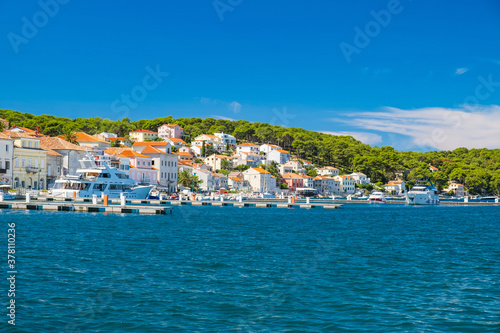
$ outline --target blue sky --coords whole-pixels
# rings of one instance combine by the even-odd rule
[[[90,116],[117,119],[127,116],[134,120],[166,116],[181,117],[218,117],[254,121],[340,134],[351,134],[365,142],[376,145],[392,145],[401,150],[453,149],[460,146],[500,148],[500,1],[484,0],[479,4],[463,0],[438,2],[425,0],[377,1],[336,1],[188,0],[178,1],[114,2],[65,0],[0,2],[0,58],[0,107],[38,114],[50,114],[75,118]]]

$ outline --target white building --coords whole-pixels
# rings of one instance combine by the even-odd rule
[[[12,160],[13,162],[13,153],[14,149],[13,140],[6,135],[0,133],[0,185],[12,185],[13,167]]]
[[[223,133],[214,133],[214,135],[220,139],[223,151],[225,151],[228,143],[232,148],[236,147],[236,139],[234,136]]]
[[[259,154],[259,146],[251,143],[244,143],[237,146],[237,153],[241,153],[242,152]]]
[[[252,167],[256,167],[261,164],[262,164],[262,157],[259,155],[254,153],[250,153],[242,152],[243,153],[236,154],[231,157],[233,165],[233,167],[236,167],[240,165],[246,165]]]
[[[279,149],[282,149],[282,147],[276,145],[270,144],[264,144],[259,147],[259,151],[263,153],[264,156],[267,156],[271,151]]]
[[[156,184],[167,189],[169,193],[177,191],[178,175],[178,156],[172,153],[172,146],[167,142],[135,142],[132,148],[135,151],[152,158],[152,169],[156,170],[157,174],[156,178],[157,182]]]
[[[448,188],[443,190],[446,192],[453,191],[454,195],[458,197],[462,197],[467,195],[467,191],[465,191],[464,187],[465,186],[459,183],[453,182],[448,186]]]
[[[192,172],[193,175],[198,177],[198,179],[202,181],[199,186],[200,189],[204,191],[212,191],[216,190],[216,180],[218,180],[211,171],[203,169],[198,168],[194,168],[193,167]]]
[[[229,156],[221,155],[214,154],[209,156],[204,159],[203,160],[206,165],[212,168],[213,171],[219,170],[223,169],[223,163],[222,161],[226,160],[228,163],[228,165],[231,169],[232,165],[232,160]]]
[[[180,139],[184,136],[184,132],[182,127],[176,124],[164,124],[159,127],[158,128],[158,136],[163,139],[172,138],[176,138]]]
[[[394,181],[389,181],[388,184],[384,185],[385,190],[393,195],[403,195],[404,193],[405,187],[405,183],[404,181],[400,181],[392,180]]]
[[[366,177],[368,176],[362,173],[358,172],[356,173],[352,173],[350,176],[354,179],[356,184],[358,184],[365,185],[370,184],[370,178]]]
[[[251,168],[243,172],[244,178],[248,181],[251,188],[253,192],[265,193],[266,192],[276,192],[276,183],[275,179],[273,179],[271,174],[267,171],[261,168]]]
[[[275,149],[270,151],[267,155],[267,161],[269,164],[272,160],[273,161],[278,164],[283,164],[287,163],[290,159],[290,152],[280,149]]]
[[[355,192],[355,180],[349,175],[341,175],[339,176],[335,176],[334,179],[340,182],[340,191],[341,193],[350,194],[354,194]]]
[[[338,176],[339,174],[339,170],[336,168],[329,166],[328,166],[321,168],[317,169],[317,174],[322,176],[333,177]]]
[[[290,160],[284,164],[280,165],[280,174],[282,169],[284,170],[288,168],[291,168],[291,170],[299,174],[304,174],[306,170],[305,170],[300,162],[294,160]]]
[[[152,169],[157,170],[157,185],[161,188],[165,188],[169,194],[170,193],[177,192],[178,174],[178,157],[173,154],[166,154],[166,150],[171,147],[167,146],[154,147],[154,145],[150,145],[142,149],[141,153],[152,158]],[[136,146],[135,149],[137,149],[141,146]]]
[[[316,176],[315,178],[314,176],[313,186],[318,192],[320,194],[327,196],[332,195],[336,195],[340,194],[340,181],[338,181],[331,177],[321,176]]]
[[[171,145],[172,146],[179,150],[183,147],[186,147],[187,145],[187,143],[183,140],[179,138],[166,138],[165,141],[166,142],[170,143]]]
[[[113,138],[117,138],[118,136],[117,134],[108,132],[103,132],[99,134],[101,136],[107,139]]]

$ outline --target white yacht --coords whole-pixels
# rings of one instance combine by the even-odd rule
[[[372,203],[386,203],[387,201],[383,192],[377,191],[375,191],[371,193],[368,199],[369,202]]]
[[[80,161],[81,168],[77,170],[77,175],[73,176],[62,176],[56,180],[52,193],[52,197],[71,197],[74,195],[78,197],[90,198],[95,194],[100,198],[101,194],[109,195],[109,198],[119,198],[121,193],[125,194],[127,198],[134,199],[146,199],[153,187],[152,185],[140,186],[124,172],[108,166],[105,162],[98,166],[88,151],[86,157]]]
[[[439,204],[439,199],[438,192],[436,188],[430,180],[417,180],[415,184],[406,194],[406,200],[407,204],[418,205],[430,205]]]

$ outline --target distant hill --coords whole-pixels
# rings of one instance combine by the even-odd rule
[[[74,131],[81,131],[91,134],[106,132],[112,132],[122,136],[127,136],[129,131],[139,129],[155,130],[164,123],[178,124],[183,127],[186,135],[185,141],[189,142],[199,134],[221,132],[233,135],[241,142],[268,143],[279,145],[293,154],[299,159],[309,161],[318,166],[330,165],[339,168],[342,173],[361,172],[369,176],[373,182],[380,182],[384,183],[397,177],[404,177],[407,182],[411,183],[417,178],[430,178],[440,189],[445,188],[448,181],[453,180],[460,182],[473,194],[491,193],[500,194],[500,149],[473,149],[459,148],[452,151],[433,151],[422,153],[408,151],[400,152],[391,147],[372,147],[349,136],[337,136],[296,128],[286,128],[265,123],[254,123],[242,120],[234,121],[209,118],[181,118],[175,119],[170,116],[151,120],[131,121],[127,118],[114,121],[98,117],[92,118],[78,118],[74,119],[49,115],[36,116],[28,113],[0,109],[0,117],[9,121],[11,126],[15,125],[34,129],[38,124],[42,133],[46,135],[55,136]],[[440,169],[431,173],[430,165]]]

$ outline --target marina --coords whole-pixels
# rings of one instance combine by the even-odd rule
[[[257,199],[241,201],[204,201],[170,200],[125,199],[79,198],[70,198],[37,197],[26,199],[23,201],[18,200],[0,201],[0,209],[60,211],[98,213],[137,214],[162,215],[172,214],[174,206],[182,206],[205,207],[207,206],[218,207],[275,208],[302,209],[337,209],[346,204],[367,204],[372,203],[368,200],[339,200],[313,199],[309,198],[293,200],[292,204],[291,200],[283,199]],[[474,202],[442,201],[439,205],[452,206],[500,206],[499,202]],[[388,200],[384,203],[395,205],[408,205],[405,200]]]

